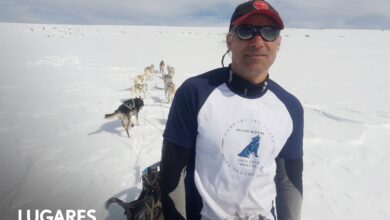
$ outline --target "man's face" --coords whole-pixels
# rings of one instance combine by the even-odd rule
[[[272,42],[264,41],[261,36],[257,35],[253,38],[249,40],[242,40],[237,37],[239,36],[232,35],[228,35],[227,40],[227,45],[232,54],[232,68],[234,72],[244,78],[253,83],[258,83],[264,80],[268,72],[268,70],[275,60],[277,51],[278,51],[281,40],[280,35],[276,40]],[[247,18],[242,24],[246,24],[256,26],[275,26],[275,23],[269,18],[265,16],[257,14],[254,14]]]

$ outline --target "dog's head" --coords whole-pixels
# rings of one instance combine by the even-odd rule
[[[144,102],[142,98],[135,98],[134,100],[135,106],[137,109],[141,109],[144,105]]]
[[[143,99],[141,98],[136,97],[138,98],[129,99],[125,101],[124,100],[124,104],[129,106],[132,107],[133,107],[139,111],[144,105]]]

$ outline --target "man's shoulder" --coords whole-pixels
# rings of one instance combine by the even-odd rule
[[[186,103],[190,103],[194,109],[199,110],[204,103],[212,92],[219,86],[225,82],[226,82],[228,75],[227,68],[218,68],[196,76],[191,77],[184,81],[178,89],[175,95],[172,106],[177,104],[182,106]]]
[[[296,110],[302,110],[303,112],[303,107],[301,103],[298,98],[291,93],[289,92],[280,85],[274,81],[273,80],[269,80],[269,84],[268,86],[271,91],[289,108],[293,108]]]
[[[228,75],[228,69],[226,68],[217,68],[201,74],[191,77],[184,81],[181,87],[190,88],[198,88],[202,89],[211,88],[211,89],[217,87],[225,82],[226,82]]]

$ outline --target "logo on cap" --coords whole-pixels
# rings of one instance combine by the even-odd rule
[[[253,3],[253,7],[258,10],[265,10],[269,9],[269,6],[266,2],[262,1],[256,1]]]

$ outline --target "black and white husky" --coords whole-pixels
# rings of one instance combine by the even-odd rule
[[[107,119],[114,118],[112,117],[117,117],[121,122],[123,126],[124,127],[128,137],[130,137],[128,129],[129,129],[129,126],[133,127],[134,125],[135,124],[131,122],[131,117],[135,115],[137,125],[139,125],[138,120],[138,114],[141,109],[144,105],[143,99],[139,98],[132,98],[134,99],[129,99],[125,101],[119,106],[117,110],[110,114],[106,114],[104,118]]]

